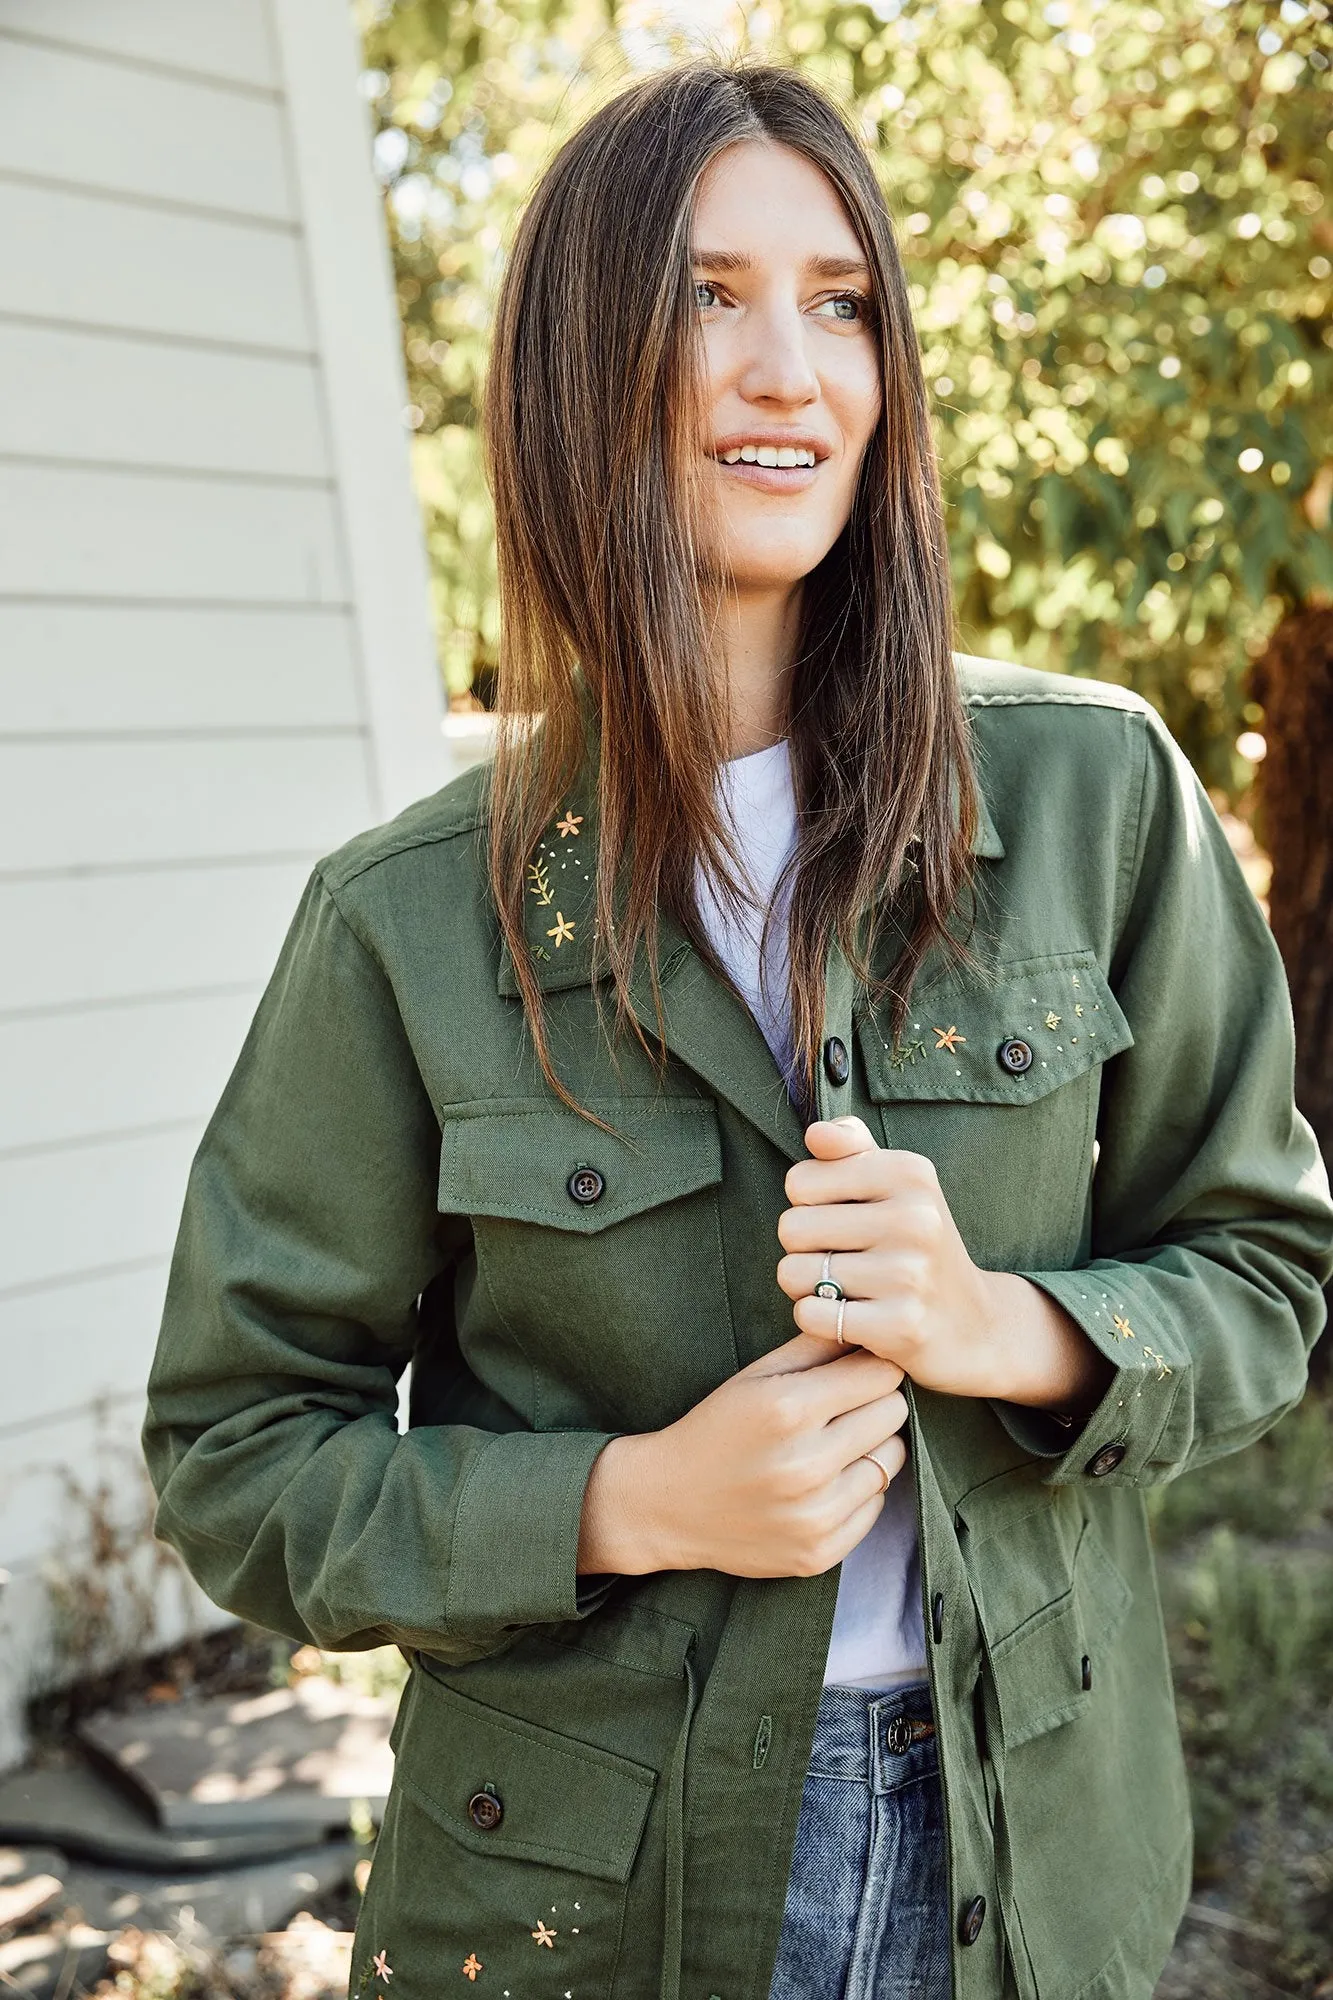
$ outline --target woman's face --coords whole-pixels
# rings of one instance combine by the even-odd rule
[[[711,424],[703,446],[711,461],[715,498],[706,556],[741,591],[789,588],[817,566],[847,523],[863,454],[881,412],[879,358],[872,318],[870,273],[841,199],[822,171],[785,143],[747,139],[725,149],[708,165],[697,190],[692,236],[695,295],[706,359]],[[739,446],[779,446],[780,464],[729,463]],[[791,464],[792,447],[804,464]]]

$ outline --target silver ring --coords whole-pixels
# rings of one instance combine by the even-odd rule
[[[836,1324],[836,1337],[839,1344],[845,1344],[845,1336],[843,1332],[846,1298],[838,1300],[838,1306]]]
[[[813,1288],[814,1296],[825,1299],[843,1300],[846,1296],[844,1290],[829,1274],[832,1251],[825,1251],[821,1276]]]
[[[891,1483],[892,1475],[872,1450],[861,1455],[874,1463],[883,1475],[884,1485],[882,1489],[886,1494]]]

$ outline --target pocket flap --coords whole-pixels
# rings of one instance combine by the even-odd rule
[[[1005,1748],[1012,1749],[1082,1714],[1095,1695],[1083,1685],[1083,1658],[1089,1657],[1095,1679],[1101,1651],[1121,1624],[1132,1600],[1132,1589],[1106,1552],[1094,1520],[1086,1523],[1075,1555],[1071,1588],[990,1647]]]
[[[1018,1105],[1036,1100],[1133,1044],[1134,1036],[1093,950],[1080,950],[1000,964],[989,984],[952,969],[913,994],[912,1017],[900,1042],[890,1048],[874,1015],[864,1014],[857,1026],[870,1092],[874,1101],[941,1100]],[[1031,1051],[1031,1064],[1019,1072],[1001,1061],[1000,1050],[1017,1041]]]
[[[390,1739],[398,1758],[396,1781],[426,1813],[463,1846],[481,1855],[503,1856],[558,1865],[618,1883],[627,1882],[657,1782],[653,1769],[496,1711],[440,1683],[419,1665],[412,1671]],[[501,1806],[497,1824],[484,1830],[473,1822],[468,1803],[488,1791]]]
[[[624,1139],[602,1133],[575,1112],[545,1097],[485,1101],[448,1107],[443,1128],[438,1203],[443,1212],[500,1217],[588,1234],[721,1181],[722,1162],[715,1104],[708,1098],[587,1098],[586,1106],[618,1128]],[[603,1185],[594,1199],[581,1203],[569,1191],[570,1176],[580,1167],[594,1168]]]

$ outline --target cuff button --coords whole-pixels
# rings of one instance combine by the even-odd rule
[[[1115,1470],[1126,1456],[1126,1446],[1122,1443],[1114,1443],[1108,1445],[1094,1455],[1087,1463],[1085,1470],[1092,1478],[1099,1478]]]

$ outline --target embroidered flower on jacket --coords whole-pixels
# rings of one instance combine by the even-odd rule
[[[557,949],[567,939],[573,937],[575,926],[573,921],[564,919],[562,912],[557,909],[557,925],[546,932],[546,936],[554,938]]]
[[[554,1949],[554,1940],[558,1933],[552,1929],[548,1929],[542,1920],[539,1920],[537,1927],[529,1933],[538,1947],[544,1946],[549,1949]]]
[[[562,840],[568,835],[572,834],[577,837],[583,816],[574,815],[571,809],[566,809],[565,817],[557,823],[557,830],[561,836]]]
[[[372,1962],[377,1976],[386,1983],[392,1978],[393,1972],[387,1961],[387,1951],[381,1950],[374,1957]]]
[[[945,1050],[951,1053],[955,1051],[955,1044],[960,1042],[965,1043],[967,1038],[960,1033],[955,1025],[945,1029],[935,1026],[932,1031],[940,1038],[936,1044],[936,1051]]]
[[[475,1953],[470,1953],[461,1968],[462,1972],[470,1981],[475,1982],[478,1975],[484,1968],[483,1963],[476,1957]]]

